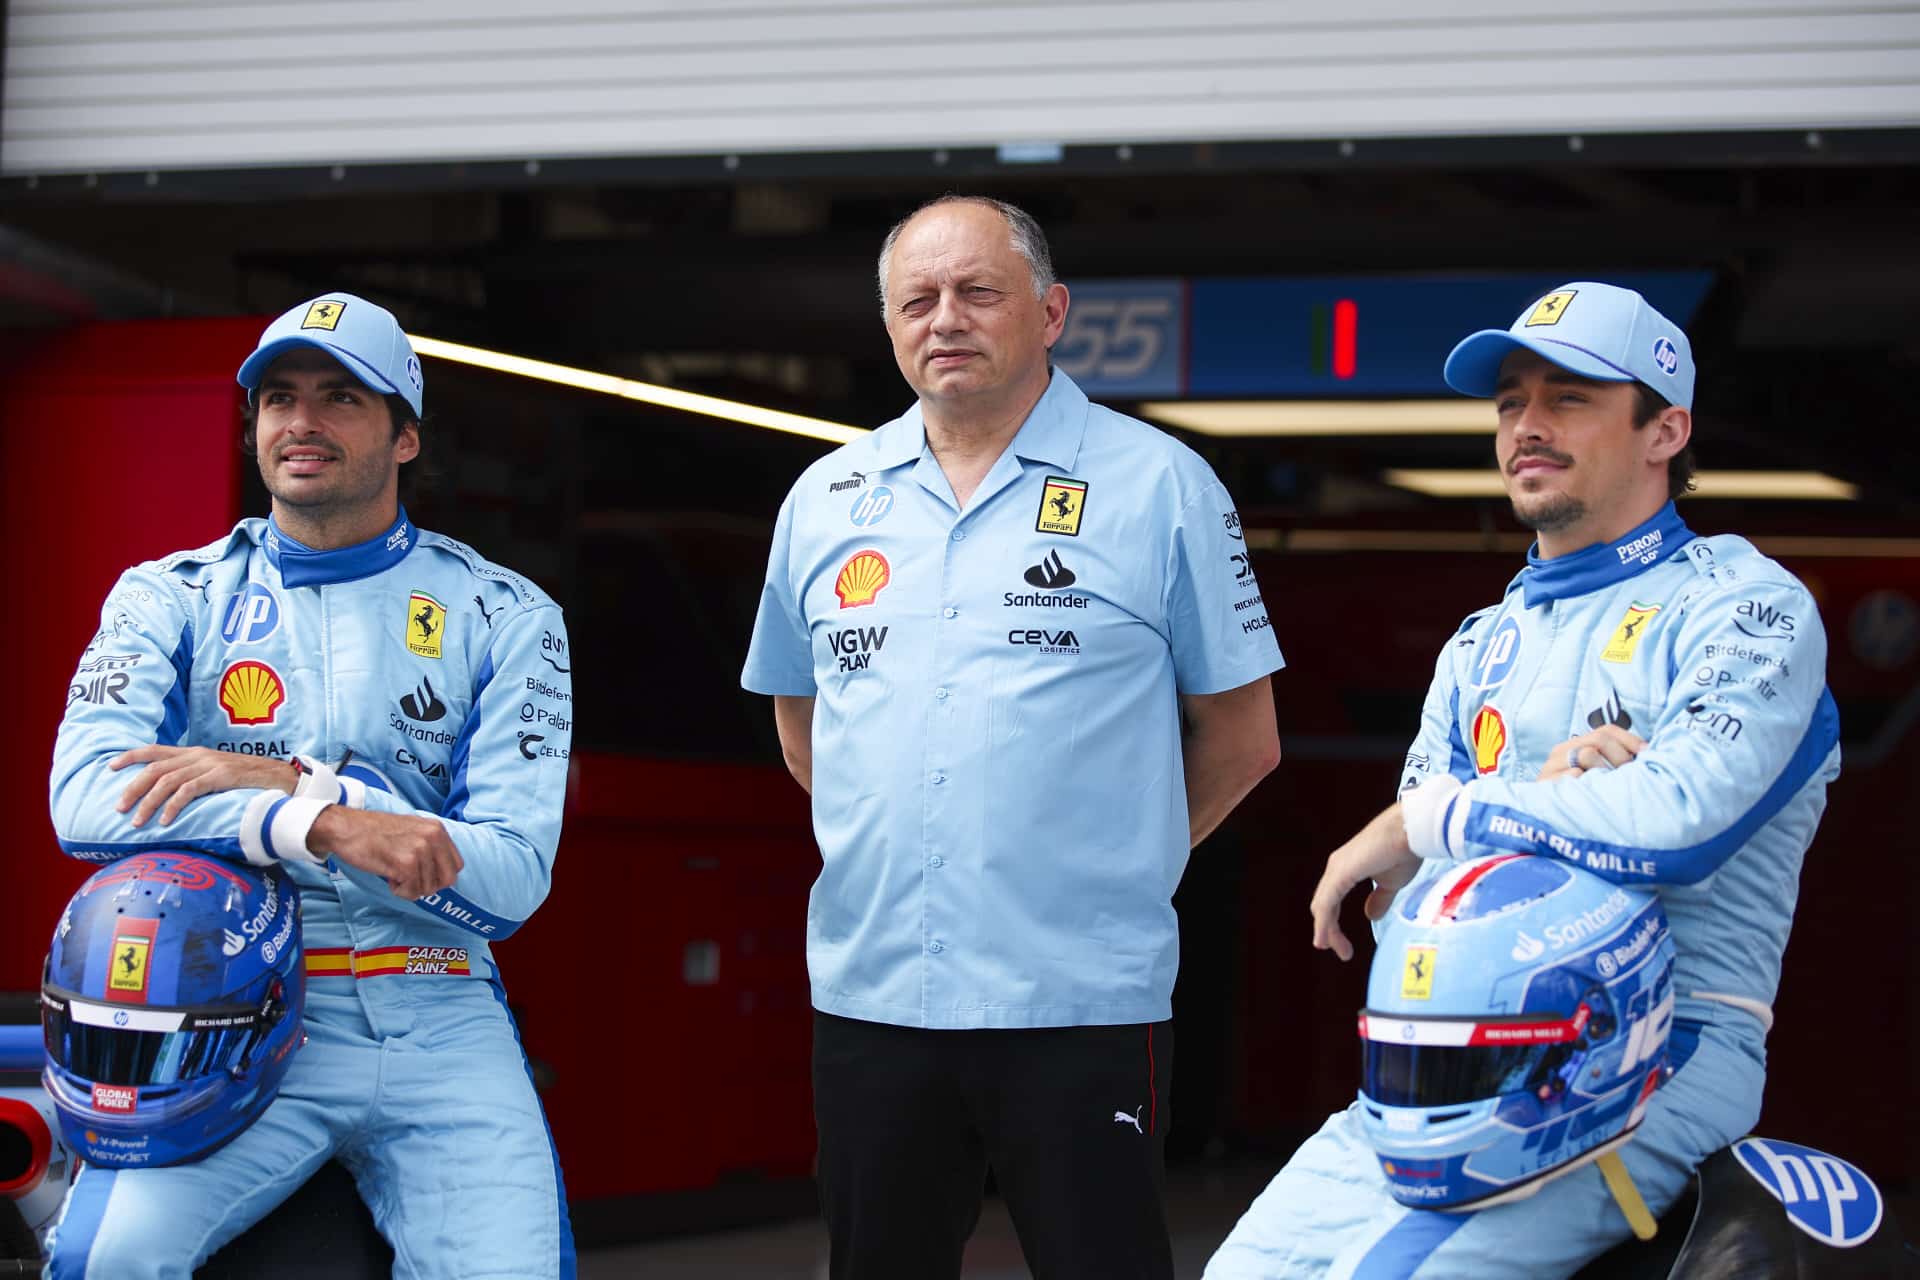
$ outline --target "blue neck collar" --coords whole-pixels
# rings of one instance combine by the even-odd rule
[[[263,542],[268,561],[278,570],[285,587],[297,587],[345,582],[367,577],[393,567],[408,554],[418,537],[403,506],[388,530],[361,544],[330,550],[317,550],[303,545],[279,529],[270,516]]]
[[[1670,500],[1652,517],[1613,542],[1597,544],[1569,554],[1549,559],[1540,558],[1537,541],[1528,551],[1528,566],[1519,574],[1524,606],[1531,608],[1560,599],[1580,596],[1625,580],[1670,557],[1696,536],[1684,523]]]

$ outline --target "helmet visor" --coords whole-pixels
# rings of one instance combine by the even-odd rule
[[[47,1057],[52,1064],[92,1083],[132,1086],[176,1084],[235,1066],[264,1025],[259,1008],[158,1009],[118,1007],[85,1000],[49,987],[42,991],[42,1023]]]
[[[1583,1004],[1572,1019],[1509,1018],[1464,1020],[1361,1014],[1359,1028],[1363,1047],[1362,1092],[1376,1104],[1399,1107],[1429,1107],[1468,1104],[1538,1086],[1569,1053],[1582,1034],[1590,1015]]]

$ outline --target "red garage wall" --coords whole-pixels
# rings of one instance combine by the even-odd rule
[[[4,922],[0,932],[0,990],[38,989],[42,959],[60,908],[90,869],[58,856],[48,816],[47,787],[53,737],[64,708],[68,679],[96,627],[102,601],[119,573],[131,563],[212,541],[237,520],[243,457],[236,446],[240,392],[233,380],[237,352],[249,350],[262,324],[257,319],[216,319],[94,324],[36,338],[11,334],[0,358],[0,544],[8,549],[6,625],[0,627],[0,667],[12,680],[0,778],[0,808],[10,819]]]

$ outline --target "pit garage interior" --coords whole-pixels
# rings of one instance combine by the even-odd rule
[[[833,442],[670,406],[664,388],[866,429],[909,405],[879,321],[873,260],[887,228],[926,199],[955,190],[1011,199],[1039,217],[1076,304],[1056,359],[1104,402],[1164,425],[1204,455],[1233,492],[1288,669],[1274,678],[1284,763],[1193,857],[1178,898],[1183,940],[1170,1160],[1177,1183],[1250,1189],[1356,1087],[1352,1024],[1366,970],[1309,950],[1305,905],[1326,853],[1391,796],[1436,653],[1464,614],[1498,596],[1529,544],[1501,499],[1459,477],[1490,476],[1491,410],[1480,430],[1437,378],[1446,346],[1564,280],[1636,281],[1689,328],[1701,371],[1694,432],[1703,485],[1680,509],[1697,532],[1741,532],[1803,576],[1822,606],[1846,764],[1803,872],[1759,1131],[1839,1152],[1876,1176],[1913,1233],[1920,1116],[1907,1102],[1920,1008],[1909,939],[1920,901],[1904,807],[1920,782],[1920,422],[1920,7],[1896,5],[1708,5],[1681,14],[1595,0],[1549,22],[1516,5],[1460,6],[1484,73],[1520,80],[1483,128],[1341,130],[1345,87],[1380,69],[1313,50],[1318,27],[1271,18],[1272,5],[1196,4],[1191,28],[1242,34],[1310,128],[1090,127],[1086,108],[1008,101],[1007,69],[967,74],[992,32],[941,46],[921,4],[826,5],[729,3],[710,43],[742,54],[754,22],[876,21],[865,56],[919,61],[963,128],[916,99],[903,130],[846,145],[542,149],[480,112],[456,148],[326,153],[297,122],[205,134],[233,159],[167,159],[189,128],[138,130],[127,113],[252,104],[276,122],[275,92],[395,113],[402,59],[377,55],[333,79],[270,53],[266,27],[195,27],[185,4],[9,5],[0,168],[0,462],[16,624],[0,639],[14,684],[3,796],[18,820],[0,990],[33,991],[50,925],[85,869],[58,858],[45,818],[44,767],[71,669],[119,567],[214,537],[266,499],[237,443],[239,399],[230,374],[268,316],[317,292],[346,289],[391,307],[411,332],[469,352],[425,357],[430,458],[413,517],[531,575],[567,607],[578,697],[569,811],[551,900],[499,955],[559,1143],[583,1248],[787,1219],[811,1213],[804,900],[817,865],[804,798],[781,767],[768,704],[736,687],[776,509],[796,474]],[[1030,77],[1070,76],[1077,50],[1164,39],[1166,64],[1201,58],[1127,4],[982,5]],[[1648,119],[1568,105],[1632,65],[1659,86],[1719,84],[1697,63],[1719,52],[1731,107]],[[1342,31],[1390,33],[1404,74],[1436,30],[1384,2],[1354,7]],[[164,82],[190,40],[201,78],[231,74],[219,92]],[[611,6],[579,4],[577,43],[615,33]],[[521,33],[496,5],[478,5],[461,30]],[[123,66],[150,68],[155,88],[103,84]],[[379,6],[394,25],[433,17],[426,4]],[[1265,82],[1218,58],[1221,84]]]

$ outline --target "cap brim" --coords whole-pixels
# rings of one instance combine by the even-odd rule
[[[256,389],[270,366],[289,351],[301,347],[310,347],[322,351],[337,360],[351,374],[369,388],[382,394],[405,395],[402,391],[353,353],[313,337],[289,336],[261,346],[245,360],[236,375],[236,380],[251,393]]]
[[[1443,376],[1448,385],[1462,394],[1478,397],[1491,397],[1495,392],[1503,362],[1516,350],[1529,350],[1554,364],[1580,376],[1603,381],[1636,381],[1634,376],[1596,355],[1581,348],[1543,337],[1522,337],[1507,330],[1489,330],[1476,332],[1457,344],[1445,362]]]

